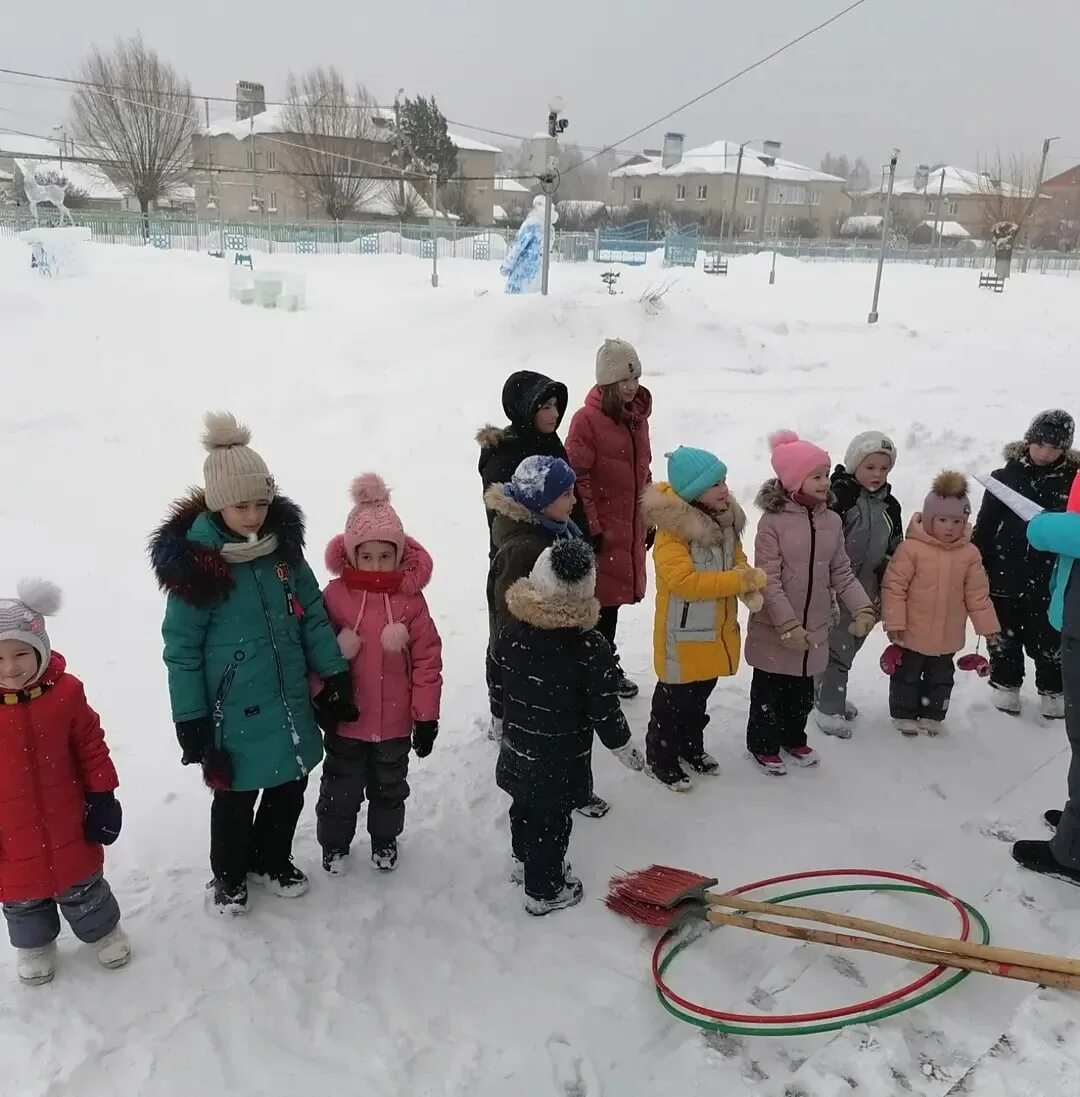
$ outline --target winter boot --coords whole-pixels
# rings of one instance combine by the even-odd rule
[[[503,731],[503,719],[492,716],[487,735],[488,739],[493,742],[501,742]]]
[[[213,892],[212,899],[214,908],[218,913],[235,916],[246,914],[248,909],[248,889],[245,880],[237,883],[220,878],[215,878],[206,886]]]
[[[382,872],[390,872],[396,868],[398,857],[396,838],[382,839],[376,839],[372,838],[371,861],[376,869]]]
[[[761,769],[770,775],[778,776],[787,775],[787,770],[785,764],[779,755],[755,754],[751,754],[751,757]]]
[[[1000,711],[1012,715],[1019,715],[1021,711],[1020,689],[1016,688],[1001,687],[991,683],[993,705]]]
[[[555,897],[547,899],[534,897],[525,892],[524,899],[524,907],[528,914],[535,916],[542,916],[552,912],[574,906],[581,902],[584,891],[583,886],[578,879],[572,884],[568,878],[559,892]]]
[[[610,808],[610,804],[604,799],[593,793],[587,801],[575,809],[577,813],[587,818],[601,818],[609,812]]]
[[[294,865],[291,858],[277,871],[251,871],[248,877],[255,883],[265,888],[272,894],[285,898],[295,898],[303,895],[309,890],[309,881],[306,875]]]
[[[349,850],[327,849],[322,850],[322,867],[327,874],[333,876],[342,876],[348,871]]]
[[[824,734],[843,739],[850,739],[852,735],[851,720],[845,715],[838,715],[826,714],[815,708],[814,717],[816,725]]]
[[[1023,840],[1015,843],[1012,848],[1012,857],[1024,868],[1068,882],[1080,885],[1080,871],[1060,864],[1055,858],[1047,841]]]
[[[1040,695],[1041,716],[1047,720],[1057,720],[1064,719],[1065,713],[1064,694],[1051,694],[1047,693]]]
[[[899,718],[893,720],[895,728],[903,735],[909,737],[913,737],[918,735],[920,729],[918,721],[913,719],[905,719]]]
[[[524,863],[512,856],[512,865],[510,875],[510,882],[518,886],[524,886]],[[572,865],[564,859],[563,868],[564,884],[572,887],[581,885],[580,879],[572,874]]]
[[[1044,812],[1043,818],[1047,825],[1052,829],[1056,830],[1059,826],[1063,815],[1063,811],[1058,809],[1051,809]]]
[[[616,690],[618,695],[621,700],[629,700],[638,696],[639,692],[639,688],[637,684],[628,678],[625,674],[620,672],[620,679],[617,685]]]
[[[52,981],[54,976],[57,951],[56,943],[53,941],[42,947],[17,949],[17,972],[20,982],[29,986],[43,985]]]
[[[684,756],[682,759],[688,766],[696,772],[703,775],[717,775],[720,771],[720,766],[717,760],[708,752],[702,751],[702,754],[692,757]]]
[[[784,752],[793,760],[795,764],[801,767],[809,767],[817,765],[820,759],[816,752],[808,744],[790,749],[784,748]]]
[[[94,945],[98,961],[104,968],[115,969],[123,966],[130,960],[132,953],[131,945],[124,930],[118,925],[113,931],[97,941]]]
[[[944,721],[922,717],[917,720],[917,726],[919,730],[931,737],[935,737],[941,734],[944,729]]]
[[[859,711],[856,705],[850,701],[845,700],[845,719],[852,722],[858,718]]]
[[[646,766],[646,772],[655,779],[670,790],[683,793],[688,792],[692,789],[692,781],[682,768],[677,763],[671,767],[653,766]]]

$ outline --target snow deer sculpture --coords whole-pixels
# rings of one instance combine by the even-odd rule
[[[35,224],[39,224],[37,205],[42,202],[48,202],[55,206],[60,214],[60,223],[62,226],[65,214],[69,223],[74,224],[73,218],[65,203],[65,187],[52,184],[40,184],[35,177],[34,170],[26,161],[16,161],[17,165],[21,171],[25,193],[31,209]]]

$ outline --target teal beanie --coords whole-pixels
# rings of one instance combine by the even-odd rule
[[[676,494],[688,502],[693,502],[710,488],[727,479],[727,466],[715,455],[704,450],[690,447],[681,446],[673,452],[666,455],[668,480]]]

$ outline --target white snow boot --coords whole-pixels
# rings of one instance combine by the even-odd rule
[[[42,947],[17,949],[17,972],[20,982],[29,986],[43,985],[51,982],[54,976],[57,951],[56,943],[54,941]]]
[[[1041,716],[1047,720],[1055,720],[1064,719],[1065,713],[1065,703],[1063,694],[1040,694]]]
[[[132,953],[130,942],[124,930],[118,925],[114,930],[96,942],[94,946],[98,961],[104,968],[115,969],[123,966],[130,960]]]
[[[917,736],[920,730],[919,721],[911,719],[894,719],[894,724],[897,729],[902,735],[910,737]]]
[[[1000,711],[1012,715],[1019,715],[1021,711],[1020,689],[1008,688],[991,684],[993,705]]]
[[[917,722],[918,729],[931,737],[935,737],[941,734],[944,730],[944,721],[927,718],[920,718]]]
[[[852,735],[850,720],[846,715],[838,715],[826,714],[815,708],[814,713],[815,722],[820,731],[827,735],[833,736],[842,739],[850,739]]]

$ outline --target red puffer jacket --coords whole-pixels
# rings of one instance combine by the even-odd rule
[[[590,536],[603,535],[602,547],[597,560],[596,596],[603,608],[631,604],[643,600],[646,589],[646,529],[640,506],[640,495],[651,480],[651,449],[648,420],[653,402],[649,391],[641,386],[619,424],[603,413],[601,388],[595,386],[587,395],[584,406],[574,414],[565,443],[569,460],[577,476],[577,492],[587,516]]]
[[[103,848],[84,839],[85,793],[116,789],[118,780],[97,714],[88,704],[81,681],[65,672],[66,662],[55,652],[44,675],[30,690],[17,693],[0,692],[0,901],[12,902],[53,897],[102,869]]]

